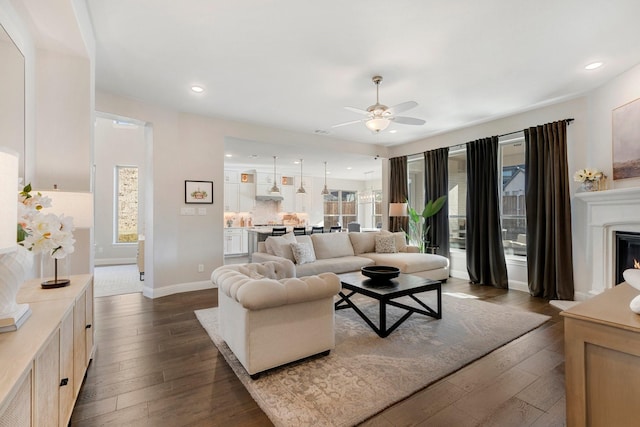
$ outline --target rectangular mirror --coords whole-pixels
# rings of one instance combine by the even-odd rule
[[[15,151],[19,154],[19,177],[23,179],[22,184],[24,184],[25,170],[25,63],[24,56],[4,29],[0,24],[0,145]]]

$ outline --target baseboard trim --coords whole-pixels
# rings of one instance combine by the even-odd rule
[[[142,292],[145,297],[153,299],[175,294],[200,290],[218,288],[209,280],[207,281],[191,282],[171,285],[158,288],[152,288],[145,285],[143,288]]]
[[[136,258],[99,258],[101,259],[96,258],[93,265],[98,266],[120,265],[127,264],[136,264],[137,261]]]

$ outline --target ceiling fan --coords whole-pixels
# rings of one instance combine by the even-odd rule
[[[422,125],[426,123],[425,120],[409,117],[395,115],[416,107],[418,104],[414,101],[409,101],[401,103],[391,107],[379,103],[379,84],[384,79],[380,76],[373,76],[372,80],[376,86],[376,103],[370,106],[365,110],[352,107],[343,107],[347,110],[361,114],[366,115],[366,118],[333,125],[333,128],[364,122],[367,128],[376,133],[380,132],[387,128],[392,121],[396,123],[411,125]]]

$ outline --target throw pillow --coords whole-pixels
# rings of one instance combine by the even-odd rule
[[[293,262],[295,262],[292,251],[290,245],[291,243],[295,243],[296,241],[293,233],[288,233],[282,236],[269,236],[265,241],[265,246],[269,254],[277,256],[288,259]]]
[[[375,249],[376,253],[396,253],[397,251],[395,243],[396,238],[392,235],[379,235],[375,237]]]
[[[312,244],[308,243],[291,243],[290,245],[295,259],[297,264],[302,265],[300,264],[310,263],[316,261],[316,258]]]
[[[405,232],[399,231],[401,232],[392,232],[384,230],[380,232],[382,233],[381,234],[389,236],[394,236],[395,238],[395,244],[397,252],[405,252],[407,251],[407,247],[406,236]]]

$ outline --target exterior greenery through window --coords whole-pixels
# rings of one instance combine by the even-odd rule
[[[130,243],[137,242],[138,238],[138,167],[132,166],[116,166],[115,175],[115,187],[116,191],[115,210],[115,243]]]
[[[506,255],[526,256],[526,215],[524,191],[525,187],[525,149],[523,136],[500,142],[499,150],[501,174],[501,210],[502,238]],[[465,249],[466,226],[467,168],[466,148],[463,146],[458,149],[452,148],[449,153],[448,197],[450,240],[450,249]],[[412,207],[420,209],[424,206],[424,163],[422,154],[409,157],[408,167],[409,185],[409,202]]]
[[[329,194],[324,196],[324,227],[327,228],[340,224],[344,229],[349,222],[357,222],[358,215],[357,212],[357,208],[358,200],[356,191],[336,190],[330,190]]]

